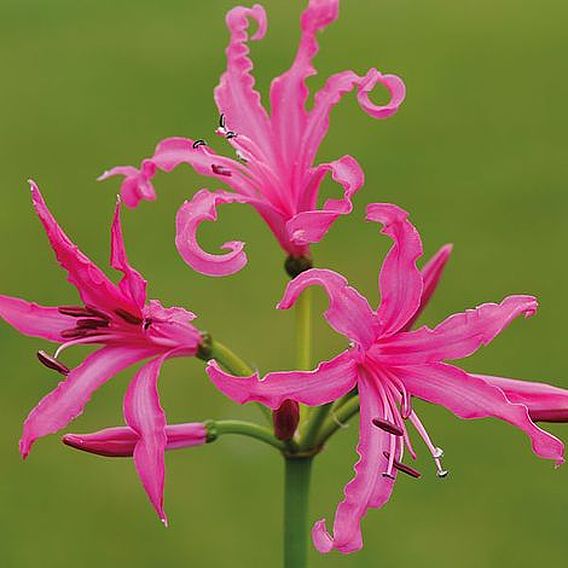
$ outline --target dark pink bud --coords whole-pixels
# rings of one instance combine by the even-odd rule
[[[285,400],[277,410],[273,412],[273,423],[275,436],[281,440],[289,440],[293,437],[298,425],[300,417],[299,406],[297,402],[290,400]]]

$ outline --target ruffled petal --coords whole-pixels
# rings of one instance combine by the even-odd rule
[[[46,307],[18,298],[0,295],[0,317],[21,333],[29,336],[42,338],[50,341],[57,342],[61,341],[61,332],[67,329],[74,327],[76,323],[75,319],[60,313],[56,307]]]
[[[124,178],[121,184],[120,194],[123,201],[127,207],[134,208],[143,200],[147,200],[152,201],[156,199],[156,193],[151,181],[155,174],[156,170],[156,166],[150,161],[144,161],[140,170],[131,166],[118,166],[104,172],[96,181],[103,181],[115,176],[123,176]]]
[[[568,422],[568,390],[544,383],[520,380],[484,375],[471,375],[503,391],[508,400],[514,403],[524,404],[528,409],[532,421],[553,422]]]
[[[269,373],[261,380],[258,373],[248,377],[236,377],[222,370],[217,362],[213,360],[209,362],[206,370],[211,380],[220,391],[235,402],[242,404],[249,402],[259,402],[276,411],[286,399],[313,406],[318,406],[336,400],[353,389],[357,380],[357,365],[350,351],[346,351],[329,361],[323,361],[314,371],[297,371]]]
[[[415,315],[420,305],[423,292],[423,285],[422,276],[416,264],[423,251],[419,233],[408,219],[408,213],[395,205],[389,204],[374,203],[367,206],[366,220],[382,223],[383,227],[381,233],[387,235],[393,240],[393,245],[385,257],[379,276],[379,288],[381,299],[377,314],[381,326],[382,337],[391,335],[397,332],[407,324]]]
[[[436,254],[424,265],[421,271],[423,282],[423,290],[419,308],[416,313],[406,325],[403,331],[408,331],[422,313],[427,306],[432,296],[436,290],[452,251],[453,246],[450,243],[440,248]]]
[[[331,172],[332,179],[341,185],[344,191],[343,199],[327,199],[321,210],[314,209],[301,212],[288,221],[286,227],[290,240],[297,245],[305,245],[318,242],[322,239],[339,216],[350,214],[353,210],[352,199],[354,195],[362,186],[364,182],[364,174],[358,162],[350,156],[346,155],[336,161],[320,165],[314,170],[312,180],[307,187],[307,192],[314,195],[309,206],[312,208],[316,207],[317,192],[321,183],[327,172]]]
[[[272,144],[269,118],[262,105],[260,94],[254,88],[255,80],[251,73],[253,65],[249,57],[248,38],[249,18],[255,20],[258,25],[256,33],[252,36],[252,40],[260,40],[264,37],[267,27],[267,20],[264,8],[256,3],[252,8],[236,7],[229,11],[226,17],[226,23],[230,33],[230,41],[226,51],[227,61],[227,70],[221,77],[219,85],[215,88],[214,95],[219,111],[226,116],[227,126],[232,130],[246,135],[264,149],[270,151]]]
[[[388,450],[390,435],[372,425],[372,419],[383,414],[379,395],[370,377],[362,376],[359,381],[360,409],[360,436],[357,448],[359,459],[354,467],[355,476],[345,487],[343,501],[338,505],[335,516],[333,537],[328,533],[323,519],[316,522],[312,531],[313,542],[317,550],[325,554],[334,548],[343,553],[352,553],[362,548],[361,521],[370,507],[378,508],[384,505],[390,497],[394,486],[394,480],[380,475],[386,468],[387,461],[383,452]]]
[[[84,303],[114,310],[121,307],[130,311],[138,309],[129,298],[122,293],[119,289],[65,234],[49,210],[38,187],[34,182],[30,181],[33,205],[44,227],[50,243],[61,266],[68,272],[68,281],[76,287]]]
[[[151,158],[143,160],[140,170],[129,166],[116,167],[106,172],[97,179],[101,181],[117,175],[125,176],[121,186],[121,197],[126,206],[133,208],[137,206],[142,199],[153,200],[157,197],[151,182],[157,171],[170,172],[181,164],[187,164],[198,173],[205,176],[218,179],[242,195],[257,196],[256,188],[259,183],[251,172],[245,168],[239,162],[217,154],[205,145],[196,145],[194,140],[181,137],[172,137],[163,140],[157,146]]]
[[[107,457],[132,457],[136,445],[140,438],[136,431],[127,426],[104,429],[96,432],[79,434],[71,433],[64,435],[62,439],[63,443],[76,449],[90,453]],[[207,431],[204,423],[186,423],[167,425],[165,429],[167,439],[166,450],[183,449],[205,444],[207,437]]]
[[[163,523],[167,526],[167,518],[163,509],[165,474],[165,451],[167,443],[166,426],[166,418],[160,402],[157,385],[161,365],[170,354],[166,354],[149,362],[140,369],[129,385],[124,401],[124,417],[126,422],[135,432],[139,437],[133,452],[135,465],[143,486],[153,506]]]
[[[303,138],[301,155],[304,166],[308,167],[313,163],[319,147],[329,128],[331,110],[340,102],[344,95],[356,88],[358,92],[357,97],[360,107],[373,118],[380,119],[388,118],[396,112],[404,100],[405,94],[405,87],[403,81],[395,75],[384,75],[372,67],[365,76],[360,76],[352,71],[346,71],[330,76],[325,85],[315,96],[313,108],[310,112]],[[385,105],[375,105],[369,98],[369,94],[378,83],[382,85],[390,92],[390,101]]]
[[[555,460],[559,466],[564,460],[564,444],[552,435],[539,428],[531,419],[527,407],[523,404],[514,403],[507,398],[502,390],[453,366],[441,363],[434,364],[416,365],[393,368],[393,372],[402,380],[409,393],[426,401],[444,406],[460,418],[469,419],[492,417],[506,421],[525,432],[531,440],[533,452],[541,458]]]
[[[226,203],[242,203],[246,202],[242,197],[235,194],[219,190],[214,192],[203,189],[195,194],[191,201],[186,201],[179,210],[176,217],[176,246],[184,261],[192,268],[198,272],[211,276],[225,276],[233,274],[242,269],[247,262],[247,257],[244,251],[244,243],[239,241],[232,241],[224,243],[220,248],[231,251],[225,254],[216,255],[205,252],[197,242],[197,231],[202,221],[217,221],[217,206]]]
[[[390,364],[416,364],[466,358],[482,346],[487,345],[515,319],[520,316],[530,317],[537,311],[538,303],[534,297],[518,295],[505,298],[500,304],[488,303],[462,313],[454,314],[433,329],[424,326],[415,331],[403,333],[381,341],[379,349],[381,359]]]
[[[140,273],[130,266],[125,248],[121,222],[121,204],[119,199],[116,206],[115,213],[111,229],[111,254],[110,263],[113,268],[122,272],[125,275],[120,283],[120,288],[123,293],[131,298],[132,302],[138,306],[141,311],[144,306],[146,301],[146,291],[147,283]]]
[[[377,330],[376,317],[366,299],[356,290],[350,286],[345,278],[336,272],[326,269],[311,269],[302,273],[288,284],[282,299],[278,305],[277,309],[289,309],[296,301],[305,288],[312,285],[322,286],[326,291],[329,298],[329,305],[325,312],[325,318],[334,330],[359,344],[366,350],[373,343]]]
[[[295,163],[308,116],[305,107],[309,92],[306,81],[309,77],[317,74],[311,62],[319,50],[317,39],[317,33],[322,30],[338,18],[339,0],[310,0],[308,5],[301,17],[301,35],[299,47],[291,68],[272,82],[270,93],[272,115],[271,120],[274,134],[278,140],[281,156],[285,163],[291,166]]]
[[[59,383],[58,387],[42,399],[30,413],[24,423],[22,437],[20,441],[20,453],[26,458],[35,440],[46,435],[54,433],[63,428],[80,414],[94,392],[115,375],[131,365],[149,356],[152,352],[146,348],[114,347],[105,347],[90,355],[77,367],[71,371],[65,380]]]

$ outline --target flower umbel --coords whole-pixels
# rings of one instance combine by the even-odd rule
[[[120,192],[126,205],[134,208],[142,199],[153,200],[156,196],[151,180],[158,170],[168,172],[185,162],[200,174],[218,179],[229,186],[234,192],[201,190],[182,206],[177,215],[177,248],[184,260],[195,270],[208,275],[221,276],[238,272],[246,263],[243,243],[235,241],[224,243],[227,254],[217,255],[206,253],[197,242],[197,229],[204,220],[216,221],[218,205],[234,202],[247,203],[256,209],[269,226],[285,251],[293,257],[309,257],[309,245],[320,241],[337,218],[352,211],[352,196],[363,186],[363,171],[355,159],[348,154],[330,163],[315,164],[316,154],[328,130],[331,111],[346,93],[356,89],[358,102],[363,111],[377,119],[387,118],[397,111],[405,96],[405,88],[401,79],[394,75],[384,75],[374,68],[361,76],[350,70],[331,75],[322,89],[315,94],[313,108],[305,108],[309,94],[306,80],[316,73],[312,61],[319,49],[316,35],[338,18],[339,0],[310,0],[301,18],[301,36],[299,48],[291,68],[273,81],[270,91],[270,114],[263,106],[251,72],[253,65],[248,55],[249,19],[253,20],[259,25],[251,40],[262,40],[268,27],[264,8],[257,4],[250,8],[236,7],[227,14],[226,22],[231,35],[227,52],[227,68],[214,92],[215,101],[221,115],[217,134],[225,138],[236,153],[236,159],[218,155],[202,140],[175,137],[166,139],[159,143],[152,157],[143,161],[139,169],[129,166],[116,167],[104,173],[100,180],[117,175],[124,176]],[[327,173],[343,187],[343,198],[326,200],[321,210],[317,205],[319,188]],[[386,105],[375,105],[368,97],[378,83],[383,85],[391,95]]]
[[[9,296],[0,296],[0,316],[23,334],[48,340],[60,344],[53,356],[41,351],[37,353],[40,362],[64,376],[64,380],[32,410],[25,421],[20,446],[21,455],[26,458],[36,439],[59,431],[80,414],[93,393],[116,374],[140,361],[149,360],[136,374],[127,391],[124,406],[126,423],[138,436],[133,453],[138,472],[153,505],[164,522],[166,518],[163,510],[164,452],[167,445],[166,420],[158,397],[157,384],[161,364],[168,358],[195,355],[200,343],[200,333],[190,322],[196,315],[180,307],[165,308],[156,300],[147,301],[145,280],[129,263],[124,246],[120,218],[120,201],[117,205],[111,231],[111,266],[124,274],[117,286],[66,236],[47,207],[37,185],[31,181],[32,201],[60,265],[67,271],[69,280],[77,289],[83,304],[47,307]],[[63,351],[77,344],[91,344],[101,346],[76,367],[70,370],[59,358]]]
[[[530,438],[534,452],[540,457],[562,464],[564,448],[560,441],[535,425],[529,412],[532,405],[535,420],[541,418],[536,400],[544,389],[554,404],[561,391],[550,387],[519,389],[517,381],[470,374],[445,361],[465,358],[490,342],[519,315],[532,316],[537,308],[536,298],[524,295],[509,296],[498,304],[489,303],[450,317],[433,329],[424,326],[414,331],[407,331],[431,293],[443,265],[443,255],[436,258],[421,273],[415,264],[422,254],[422,240],[404,210],[389,204],[371,204],[367,210],[367,220],[383,224],[383,233],[394,241],[383,263],[379,278],[381,301],[377,310],[373,310],[365,298],[349,285],[344,277],[330,270],[309,269],[290,282],[278,308],[289,309],[307,286],[321,285],[326,291],[331,301],[324,315],[332,328],[349,339],[351,347],[332,360],[321,363],[315,371],[303,371],[270,373],[262,381],[256,375],[243,379],[226,374],[214,361],[208,365],[209,376],[219,389],[239,403],[258,401],[274,409],[287,399],[314,406],[332,402],[357,388],[360,402],[360,437],[357,449],[360,458],[355,467],[355,477],[345,488],[345,497],[336,510],[333,536],[327,532],[324,520],[317,521],[313,530],[314,544],[323,553],[334,548],[347,554],[362,547],[360,521],[369,508],[379,508],[389,500],[398,472],[419,478],[420,473],[403,462],[405,452],[415,456],[406,427],[411,424],[421,437],[432,457],[439,477],[448,475],[441,462],[443,452],[431,439],[413,408],[412,397],[442,405],[462,419],[494,417],[508,422],[524,431]]]

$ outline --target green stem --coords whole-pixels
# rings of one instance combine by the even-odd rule
[[[284,568],[306,568],[307,562],[308,520],[307,521],[312,457],[305,458],[285,458],[285,496],[284,519]]]
[[[339,429],[345,425],[351,418],[359,412],[359,396],[353,396],[344,402],[344,404],[336,409],[332,410],[332,414],[326,418],[318,434],[315,444],[320,446]]]
[[[248,364],[222,343],[207,336],[204,340],[202,346],[198,352],[197,357],[204,361],[208,361],[214,359],[220,364],[230,373],[237,376],[249,376],[254,374],[254,370]],[[272,421],[271,413],[269,409],[260,403],[256,403],[257,406],[268,421]]]
[[[236,420],[210,420],[205,423],[207,430],[207,442],[209,443],[214,441],[219,437],[223,435],[230,434],[244,435],[266,443],[283,452],[287,447],[285,443],[275,437],[269,429],[254,423]]]

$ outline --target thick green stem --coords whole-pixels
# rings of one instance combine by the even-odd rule
[[[270,430],[257,424],[236,420],[210,420],[206,422],[207,434],[207,443],[215,441],[220,436],[228,434],[234,434],[247,436],[266,443],[281,451],[283,451],[288,448],[284,442],[276,438]]]
[[[227,347],[218,341],[206,336],[202,345],[197,355],[202,360],[207,361],[214,359],[225,368],[225,370],[237,376],[249,376],[254,374],[254,370],[243,360]],[[261,411],[267,420],[271,422],[272,419],[270,410],[258,402],[257,406]]]
[[[308,510],[312,457],[305,458],[285,458],[285,496],[284,519],[284,568],[306,568],[307,564],[308,520]]]

